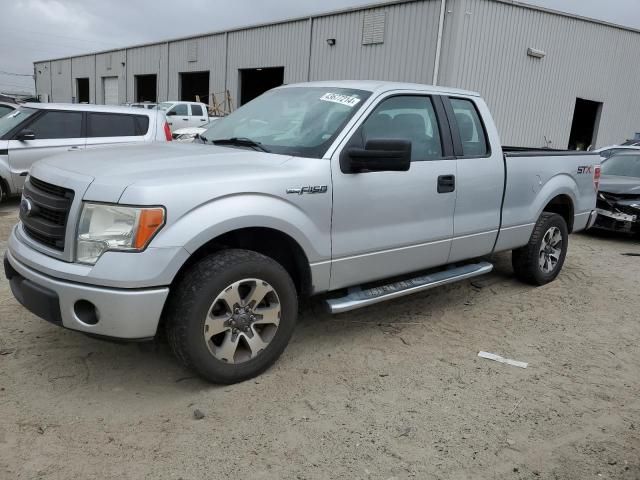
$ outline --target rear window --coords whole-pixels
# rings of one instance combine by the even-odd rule
[[[88,113],[87,137],[120,137],[145,136],[149,128],[149,118],[145,115],[133,115],[109,113]]]
[[[201,106],[199,105],[192,104],[191,107],[192,116],[203,116],[203,111]]]

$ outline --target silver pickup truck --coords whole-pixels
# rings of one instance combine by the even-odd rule
[[[135,340],[150,339],[164,329],[177,358],[211,382],[230,383],[256,376],[275,361],[287,345],[296,323],[299,297],[323,294],[329,311],[339,313],[486,273],[493,267],[486,259],[496,252],[511,250],[516,277],[533,285],[547,284],[560,273],[567,250],[569,233],[585,229],[594,221],[600,157],[566,152],[504,150],[485,102],[476,93],[422,85],[365,81],[341,81],[291,85],[272,90],[219,121],[199,137],[199,144],[162,144],[95,150],[43,160],[33,167],[26,182],[20,208],[20,221],[11,234],[4,265],[14,296],[31,312],[57,325],[97,336]]]

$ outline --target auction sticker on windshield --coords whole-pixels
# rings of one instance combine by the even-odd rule
[[[356,97],[352,96],[345,95],[333,93],[325,93],[319,100],[337,103],[351,107],[353,107],[359,103],[360,99]]]

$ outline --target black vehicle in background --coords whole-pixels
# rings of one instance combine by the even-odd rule
[[[640,152],[636,153],[621,153],[611,156],[602,166],[602,173],[597,203],[598,216],[593,228],[603,229],[623,233],[640,234]]]

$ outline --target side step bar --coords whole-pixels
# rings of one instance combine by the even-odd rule
[[[335,314],[346,312],[378,303],[394,299],[433,288],[489,273],[493,268],[493,264],[486,262],[481,262],[476,264],[469,264],[462,266],[384,285],[365,289],[358,287],[350,288],[346,296],[339,298],[325,300],[330,313]]]

